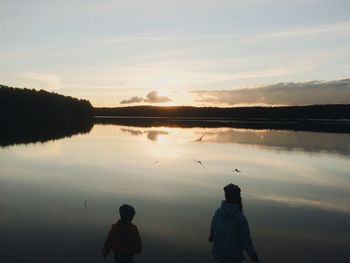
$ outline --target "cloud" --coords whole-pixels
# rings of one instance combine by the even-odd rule
[[[126,104],[137,103],[142,102],[145,100],[142,97],[134,96],[134,97],[129,98],[131,99],[125,99],[120,102],[120,104]]]
[[[329,34],[342,34],[350,29],[350,21],[342,21],[334,23],[329,23],[307,26],[294,26],[286,27],[279,31],[275,31],[249,32],[242,34],[243,33],[215,34],[192,34],[178,35],[174,34],[170,35],[163,32],[157,34],[151,33],[145,33],[137,35],[126,35],[115,37],[107,37],[88,40],[84,40],[83,43],[94,44],[123,44],[128,43],[156,41],[158,42],[165,41],[200,41],[204,42],[213,39],[220,39],[223,41],[239,41],[242,43],[250,42],[254,39],[255,40],[273,39],[303,37],[312,37],[316,35]]]
[[[158,96],[158,92],[156,91],[150,91],[146,96],[146,98],[144,98],[137,96],[132,97],[129,99],[125,99],[121,101],[120,100],[120,104],[128,104],[144,102],[151,103],[162,103],[171,101],[171,99],[166,96]]]
[[[334,104],[341,103],[346,104],[350,103],[350,79],[344,79],[342,80],[329,81],[325,82],[315,81],[296,83],[282,83],[272,84],[256,88],[244,88],[232,90],[219,90],[215,91],[201,90],[190,91],[197,96],[196,102],[217,104],[238,105],[299,105],[322,104]]]
[[[328,33],[335,32],[343,32],[350,29],[350,21],[344,21],[336,23],[324,24],[323,24],[315,26],[302,26],[291,28],[289,28],[283,31],[267,33],[260,36],[264,37],[289,37],[304,36],[308,36],[316,34]]]
[[[146,97],[148,98],[144,101],[146,102],[153,103],[162,103],[171,101],[171,99],[166,96],[158,96],[158,92],[156,91],[152,91],[148,93]]]
[[[61,85],[60,84],[60,76],[53,74],[44,73],[28,72],[29,73],[24,73],[20,74],[20,76],[33,82],[31,85],[32,86],[37,89],[54,90],[60,89]]]

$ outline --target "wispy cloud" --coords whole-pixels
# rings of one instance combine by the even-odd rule
[[[172,100],[166,96],[159,96],[157,91],[150,91],[146,96],[146,98],[141,97],[137,96],[134,96],[129,99],[125,99],[121,101],[120,100],[120,104],[128,104],[144,102],[149,103],[160,103],[169,102]]]
[[[341,21],[341,22],[304,26],[290,26],[283,29],[272,31],[267,31],[240,33],[210,34],[201,34],[179,35],[177,34],[169,35],[163,32],[153,33],[147,33],[147,32],[137,35],[129,35],[110,37],[100,38],[83,41],[84,43],[97,44],[112,44],[136,42],[153,42],[155,41],[160,42],[189,41],[194,40],[200,41],[217,40],[222,41],[224,40],[229,41],[231,40],[243,42],[247,41],[270,38],[301,37],[312,36],[327,33],[342,33],[350,31],[350,21]]]
[[[298,105],[321,104],[350,103],[350,79],[342,79],[344,80],[327,81],[325,82],[315,81],[296,83],[278,83],[256,88],[243,88],[232,90],[219,90],[215,91],[201,90],[192,91],[197,97],[196,101],[202,103],[207,103],[233,105]]]
[[[305,26],[291,27],[281,31],[274,32],[262,34],[261,36],[270,37],[290,37],[303,36],[327,33],[335,32],[339,32],[344,33],[344,31],[348,30],[349,32],[350,28],[350,21],[344,21],[342,22],[333,23],[327,24],[323,24],[315,26]]]
[[[61,85],[60,86],[61,78],[61,77],[57,75],[53,74],[45,73],[32,72],[29,72],[20,74],[18,75],[21,77],[32,81],[33,88],[37,89],[54,90],[60,89]]]

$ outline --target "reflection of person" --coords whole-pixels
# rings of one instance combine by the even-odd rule
[[[239,263],[244,261],[243,250],[247,252],[253,262],[259,262],[258,257],[251,240],[248,223],[245,216],[242,211],[241,190],[237,185],[231,184],[224,187],[226,201],[222,201],[221,207],[217,209],[212,219],[209,242],[213,242],[212,254],[217,261],[221,263]]]
[[[132,263],[134,255],[141,253],[142,249],[142,245],[140,236],[137,227],[131,223],[135,214],[135,211],[133,207],[129,205],[123,205],[119,208],[120,218],[117,223],[113,224],[111,229],[107,237],[103,247],[103,253],[104,259],[112,248],[115,258],[115,263]]]

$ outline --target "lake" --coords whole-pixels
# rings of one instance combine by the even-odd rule
[[[117,210],[124,202],[133,205],[137,211],[133,222],[138,226],[143,241],[144,251],[135,258],[135,262],[214,262],[210,253],[211,245],[207,240],[211,218],[224,196],[222,187],[230,183],[238,184],[242,190],[243,208],[249,222],[253,240],[262,262],[350,262],[350,133],[341,133],[238,128],[222,125],[170,125],[159,120],[156,125],[146,125],[112,122],[102,122],[84,126],[83,130],[72,129],[66,133],[57,131],[57,126],[42,124],[20,134],[24,127],[6,131],[2,135],[0,153],[0,263],[33,262],[103,262],[101,251],[104,240],[111,226],[118,218]],[[110,254],[106,262],[114,262]],[[238,173],[231,172],[237,168],[242,172]],[[195,140],[203,136],[201,142]]]

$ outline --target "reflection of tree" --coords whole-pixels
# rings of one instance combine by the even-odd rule
[[[39,91],[27,89],[10,88],[6,86],[0,85],[0,118],[1,123],[0,136],[0,146],[6,146],[14,144],[40,142],[68,137],[76,134],[89,132],[93,126],[93,117],[94,111],[92,106],[89,101],[75,98],[41,90]]]
[[[274,120],[274,121],[251,119],[226,119],[204,118],[138,118],[120,117],[116,118],[110,117],[112,118],[95,118],[95,124],[114,125],[129,127],[149,128],[156,127],[185,128],[239,128],[263,130],[269,129],[278,130],[308,131],[321,132],[344,133],[350,133],[350,121],[316,120],[306,120],[282,121]]]
[[[78,134],[89,133],[93,126],[93,119],[88,119],[81,118],[77,119],[5,119],[1,120],[0,139],[0,147],[3,147],[16,144],[25,144],[39,142],[43,142],[60,139]]]

